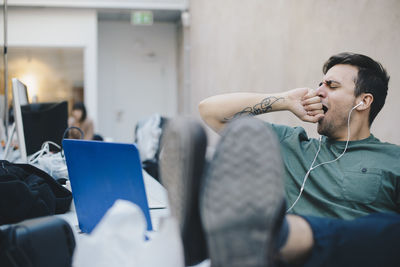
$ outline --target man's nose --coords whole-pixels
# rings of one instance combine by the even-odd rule
[[[322,98],[325,98],[327,95],[326,86],[323,82],[316,90],[317,95]]]

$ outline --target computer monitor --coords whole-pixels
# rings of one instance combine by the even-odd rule
[[[40,150],[43,143],[47,141],[51,141],[61,146],[63,135],[68,126],[68,105],[66,101],[55,103],[35,103],[29,104],[27,88],[22,82],[13,77],[12,81],[13,103],[15,127],[17,134],[18,144],[22,163],[28,161],[28,156]]]
[[[21,157],[21,161],[27,163],[27,155],[25,142],[24,131],[24,127],[22,117],[21,105],[25,105],[29,103],[28,98],[27,88],[25,84],[24,84],[16,78],[12,78],[12,84],[13,104],[14,118],[15,128],[17,133],[18,145]],[[12,133],[9,138],[12,138]]]
[[[63,135],[68,126],[68,105],[66,101],[53,103],[34,103],[22,106],[21,107],[25,141],[27,155],[31,155],[41,149],[43,142],[50,141],[61,147],[62,143]],[[55,151],[59,151],[56,148]]]

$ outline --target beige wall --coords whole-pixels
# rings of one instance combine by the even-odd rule
[[[397,117],[400,112],[400,0],[338,0],[334,1],[322,0],[291,0],[286,1],[266,0],[192,0],[190,4],[191,22],[191,55],[190,60],[191,82],[190,113],[198,117],[197,103],[205,97],[221,93],[241,91],[264,92],[276,92],[298,87],[307,87],[316,88],[322,77],[322,64],[331,55],[339,52],[348,51],[366,54],[381,62],[391,75],[388,97],[385,106],[373,124],[372,131],[379,139],[400,145],[399,121]],[[311,136],[316,136],[315,125],[303,123],[287,112],[262,115],[264,119],[279,123],[304,126]],[[212,144],[215,140],[215,135],[211,135]]]

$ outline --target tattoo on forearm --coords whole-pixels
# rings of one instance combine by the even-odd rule
[[[252,107],[247,107],[245,108],[241,111],[235,114],[230,118],[224,118],[225,121],[229,121],[236,118],[243,116],[253,116],[258,115],[269,112],[272,108],[272,105],[278,101],[285,99],[282,97],[278,98],[273,96],[264,99],[259,103],[255,105]]]

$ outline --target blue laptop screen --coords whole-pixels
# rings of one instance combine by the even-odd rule
[[[142,210],[147,221],[147,230],[152,230],[152,226],[145,188],[142,173],[142,168],[137,147],[133,144],[109,143],[105,142],[65,139],[63,145],[75,206],[80,228],[83,232],[90,233],[106,212],[114,203],[118,199],[128,200],[138,205]]]

